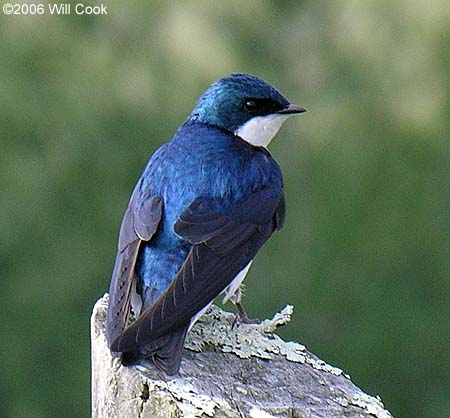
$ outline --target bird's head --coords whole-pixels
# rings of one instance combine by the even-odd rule
[[[230,131],[253,145],[266,147],[289,115],[306,112],[304,108],[290,103],[278,90],[265,81],[255,76],[244,74],[234,73],[216,81],[207,89],[199,99],[189,118],[191,120],[209,124]]]

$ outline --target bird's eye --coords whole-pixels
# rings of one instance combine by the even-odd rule
[[[266,115],[277,112],[281,107],[278,103],[271,99],[260,99],[262,98],[257,99],[251,98],[253,99],[245,99],[243,103],[242,107],[245,111],[254,115]]]
[[[245,100],[243,106],[243,108],[246,112],[251,113],[258,113],[258,103],[254,100]]]

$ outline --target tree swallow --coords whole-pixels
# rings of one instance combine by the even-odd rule
[[[160,147],[151,157],[132,194],[120,228],[117,254],[110,287],[110,295],[107,319],[107,341],[112,352],[122,353],[122,364],[128,365],[144,358],[152,360],[155,365],[170,375],[179,371],[185,335],[195,319],[221,292],[237,305],[243,319],[247,318],[240,304],[240,287],[257,252],[273,233],[282,228],[286,211],[283,180],[280,168],[266,148],[289,115],[305,112],[304,108],[290,103],[278,90],[260,78],[245,74],[231,74],[213,83],[199,99],[190,115],[177,131],[171,141]],[[129,326],[128,321],[131,308],[137,319]]]

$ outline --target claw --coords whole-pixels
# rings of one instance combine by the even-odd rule
[[[240,302],[236,302],[235,304],[239,312],[236,315],[232,325],[232,329],[238,324],[259,324],[262,322],[258,319],[249,319],[249,318],[243,307]]]

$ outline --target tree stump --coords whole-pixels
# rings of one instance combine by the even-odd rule
[[[91,320],[92,370],[92,418],[164,418],[187,417],[256,418],[284,417],[309,418],[335,418],[339,417],[358,418],[393,418],[379,399],[366,394],[352,383],[348,375],[338,368],[330,366],[296,342],[285,342],[273,332],[289,321],[294,308],[288,306],[272,318],[257,325],[241,325],[232,327],[235,315],[212,305],[189,332],[179,375],[168,377],[149,362],[130,367],[123,367],[118,358],[113,358],[107,346],[105,334],[106,314],[108,299],[107,294],[95,304]]]

